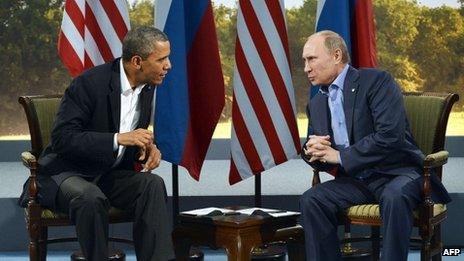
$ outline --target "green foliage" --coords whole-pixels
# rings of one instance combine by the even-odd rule
[[[0,63],[3,67],[0,71],[0,118],[1,134],[26,133],[26,121],[22,113],[18,113],[21,109],[17,101],[19,95],[62,93],[70,79],[57,54],[57,38],[61,22],[62,13],[61,9],[62,1],[38,0],[28,1],[0,1]]]
[[[221,64],[224,77],[225,91],[225,107],[221,115],[220,121],[228,121],[231,117],[231,110],[233,98],[232,99],[233,79],[233,74],[235,62],[234,58],[236,35],[237,8],[230,8],[223,5],[217,6],[213,5],[214,13],[214,17],[220,52]]]
[[[136,0],[132,5],[129,11],[129,15],[131,26],[132,27],[140,26],[142,25],[147,26],[154,25],[154,11],[153,13],[154,7],[153,0]]]

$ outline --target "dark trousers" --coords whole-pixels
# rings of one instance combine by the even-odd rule
[[[390,261],[407,261],[409,240],[413,225],[413,211],[420,201],[420,178],[413,179],[405,176],[373,175],[365,180],[360,180],[349,177],[342,177],[316,185],[304,193],[300,200],[300,207],[302,215],[302,221],[305,233],[307,260],[320,260],[324,261],[341,260],[341,256],[337,231],[338,221],[338,213],[354,205],[378,202],[383,223],[382,229],[383,237],[383,245],[381,260]]]
[[[69,177],[61,183],[56,199],[58,210],[68,213],[76,228],[78,240],[86,260],[100,261],[108,259],[108,213],[110,206],[131,212],[134,216],[133,237],[137,260],[142,261],[156,260],[162,261],[174,258],[170,225],[168,218],[166,202],[167,198],[164,182],[159,176],[149,173],[141,173],[125,170],[116,170],[108,173],[100,178],[97,184],[78,176]]]

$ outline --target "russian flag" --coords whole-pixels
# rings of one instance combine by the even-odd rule
[[[336,32],[344,38],[351,56],[352,64],[355,68],[364,67],[377,67],[377,61],[375,35],[375,28],[373,16],[373,8],[371,0],[319,0],[317,6],[316,31],[329,30]]]
[[[156,93],[154,128],[155,141],[162,154],[163,160],[185,167],[194,179],[199,180],[200,172],[204,160],[215,128],[224,106],[224,82],[220,62],[218,45],[214,22],[211,2],[207,0],[161,0],[155,2],[155,26],[166,33],[170,41],[171,49],[171,59],[172,68],[166,77],[162,85],[158,86]]]

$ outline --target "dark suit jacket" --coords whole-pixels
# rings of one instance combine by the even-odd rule
[[[365,176],[378,174],[397,175],[403,175],[415,178],[422,174],[424,156],[418,147],[411,134],[404,106],[401,90],[389,73],[373,69],[362,69],[358,70],[350,66],[345,79],[343,92],[345,117],[348,136],[350,141],[350,146],[339,151],[343,167],[337,172],[341,176]],[[328,97],[319,92],[311,100],[307,109],[307,113],[310,120],[308,135],[332,135]],[[449,196],[439,180],[433,174],[434,189],[441,201],[449,201]],[[310,164],[302,152],[304,160],[311,165],[323,171],[333,169],[333,165],[318,162]]]
[[[39,201],[42,205],[53,208],[56,194],[58,187],[65,178],[72,176],[82,176],[89,180],[93,180],[97,177],[109,172],[116,159],[116,154],[113,150],[113,136],[119,130],[121,101],[120,62],[117,58],[112,62],[92,68],[73,80],[70,86],[66,89],[57,114],[51,136],[51,143],[45,149],[39,159],[38,179],[39,183]],[[139,99],[140,116],[137,128],[147,128],[150,121],[152,103],[155,86],[146,85],[141,92]],[[134,147],[127,147],[123,158],[117,169],[133,169],[138,149]]]

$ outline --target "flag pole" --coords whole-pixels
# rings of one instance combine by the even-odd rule
[[[258,207],[262,207],[262,201],[261,184],[261,172],[254,174],[255,178],[255,206]]]
[[[172,164],[172,206],[173,220],[173,224],[174,226],[178,224],[179,206],[179,191],[178,172],[178,165],[176,164]]]

